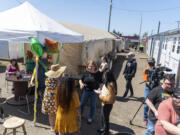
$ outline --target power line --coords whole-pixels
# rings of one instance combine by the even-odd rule
[[[163,9],[151,10],[141,10],[129,9],[121,8],[114,6],[112,7],[122,11],[133,12],[137,12],[144,13],[142,12],[146,13],[144,12],[148,13],[157,12],[167,11],[171,10],[180,9],[180,7],[176,7]]]

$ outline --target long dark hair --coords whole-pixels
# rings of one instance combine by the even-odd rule
[[[11,65],[12,64],[14,60],[15,64],[16,65],[12,65],[15,66],[15,68],[19,71],[20,71],[19,68],[18,64],[16,59],[11,59],[13,60],[10,60]]]
[[[61,106],[64,110],[65,111],[67,112],[69,109],[71,101],[73,96],[74,88],[74,81],[73,79],[69,77],[65,77],[60,85],[61,86],[57,89],[56,98],[56,104],[57,106]]]
[[[26,55],[26,59],[27,59],[31,60],[33,57],[33,53],[32,52],[28,50]]]
[[[108,69],[109,70],[105,70],[103,74],[103,79],[106,86],[106,88],[109,83],[113,83],[115,88],[116,94],[117,92],[117,85],[116,80],[114,76],[112,71]],[[105,79],[104,80],[104,78],[105,78]]]

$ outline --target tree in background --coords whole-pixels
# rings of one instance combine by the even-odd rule
[[[144,32],[143,37],[143,39],[146,39],[148,37],[148,33],[146,32]]]
[[[118,31],[117,32],[114,28],[113,30],[113,33],[119,36],[122,36],[122,33]]]

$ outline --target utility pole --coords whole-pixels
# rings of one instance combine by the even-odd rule
[[[139,46],[140,44],[141,39],[141,35],[142,23],[142,13],[140,14],[141,16],[140,24],[139,35]]]
[[[179,29],[180,23],[180,21],[177,21],[178,25],[178,29]]]
[[[153,35],[153,31],[154,31],[152,28],[151,33],[151,37]]]
[[[110,7],[109,18],[108,29],[108,33],[110,31],[110,27],[111,19],[112,5],[112,0],[111,0]]]
[[[158,24],[158,29],[157,34],[159,34],[160,28],[160,24],[161,26],[160,20]]]

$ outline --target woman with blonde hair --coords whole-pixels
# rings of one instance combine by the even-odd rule
[[[99,71],[97,66],[95,62],[91,60],[92,61],[89,61],[86,67],[86,71],[82,74],[81,80],[80,78],[79,82],[81,90],[83,90],[82,96],[81,99],[81,106],[80,104],[81,110],[81,115],[82,115],[84,108],[84,107],[86,104],[89,98],[90,98],[91,105],[90,108],[90,112],[88,118],[88,124],[91,124],[93,119],[96,107],[96,102],[98,98],[98,94],[93,91],[98,89],[102,79],[102,73],[100,72]]]
[[[56,104],[57,110],[55,127],[55,131],[59,132],[59,135],[63,135],[67,133],[74,133],[75,135],[79,135],[79,125],[81,121],[80,108],[80,103],[78,94],[75,90],[74,80],[73,79],[68,77],[64,77],[59,88],[57,89],[56,96]]]

